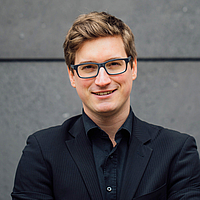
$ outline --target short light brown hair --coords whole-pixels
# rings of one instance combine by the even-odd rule
[[[121,20],[105,12],[95,12],[97,11],[86,14],[80,15],[73,24],[71,28],[69,30],[67,35],[66,36],[65,41],[63,45],[65,58],[66,63],[69,68],[71,64],[74,64],[75,60],[75,56],[76,52],[85,41],[94,39],[100,37],[113,36],[120,35],[122,38],[127,56],[132,56],[133,59],[136,58],[137,54],[134,41],[134,36],[130,28]]]

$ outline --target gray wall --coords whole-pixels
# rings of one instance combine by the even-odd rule
[[[113,1],[71,0],[67,1],[61,0],[54,1],[50,0],[27,0],[22,1],[0,0],[1,5],[0,10],[0,85],[0,200],[10,199],[10,195],[13,185],[14,174],[28,135],[42,128],[62,123],[67,118],[81,112],[81,103],[75,91],[70,85],[64,62],[1,62],[6,58],[33,58],[63,58],[62,45],[67,31],[74,20],[79,14],[95,10],[108,12],[115,15],[125,21],[131,28],[135,36],[138,58],[200,58],[200,0],[179,0],[175,1],[159,0],[120,0]],[[168,61],[152,62],[138,61],[138,77],[134,84],[131,99],[132,108],[138,117],[149,122],[191,134],[196,138],[199,149],[200,147],[200,62],[190,60],[186,62],[180,59],[179,62]]]

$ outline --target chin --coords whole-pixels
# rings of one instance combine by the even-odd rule
[[[109,106],[101,106],[101,107],[96,109],[96,111],[100,114],[105,114],[112,113],[116,111],[116,108]]]

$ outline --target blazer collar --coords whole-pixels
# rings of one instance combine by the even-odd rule
[[[68,140],[67,139],[66,144],[71,154],[79,169],[84,181],[92,200],[102,200],[102,196],[99,183],[98,178],[96,171],[91,145],[87,136],[86,135],[83,124],[81,116],[75,123],[69,131],[72,136],[74,137],[74,139]]]
[[[120,197],[119,199],[122,200],[127,199],[125,200],[133,199],[143,175],[145,171],[151,156],[153,150],[147,146],[145,144],[151,140],[151,137],[148,131],[145,127],[145,123],[141,121],[137,118],[134,116],[133,130],[131,138],[131,142],[129,148],[125,170],[124,172],[122,185]]]
[[[142,144],[146,144],[148,142],[152,139],[151,132],[152,131],[150,125],[148,123],[144,122],[139,119],[134,115],[133,120],[133,126],[132,131],[133,129],[133,134]]]

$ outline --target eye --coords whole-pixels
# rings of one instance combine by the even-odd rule
[[[116,61],[115,61],[110,64],[112,65],[121,65],[121,63]]]
[[[119,61],[110,61],[112,62],[108,62],[106,65],[106,67],[112,68],[113,67],[118,67],[122,66],[123,63]]]
[[[91,64],[85,64],[80,66],[79,65],[80,70],[85,71],[89,71],[98,69],[97,68],[97,66],[93,64],[89,65]]]

